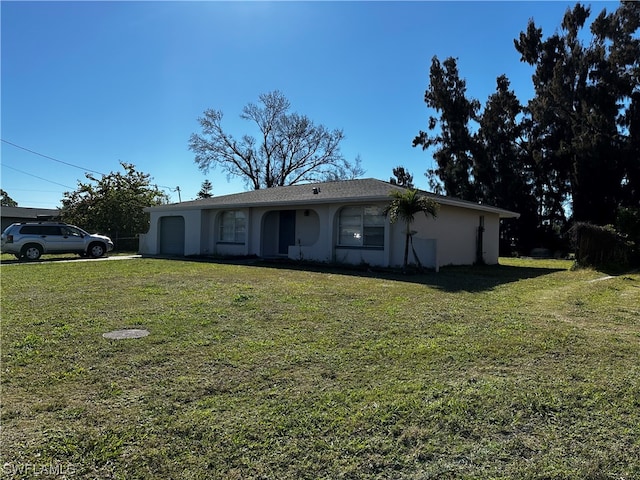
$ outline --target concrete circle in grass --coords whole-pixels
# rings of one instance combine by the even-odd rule
[[[150,332],[145,329],[123,329],[121,330],[117,330],[105,333],[102,336],[105,338],[114,340],[125,339],[140,338],[148,336]]]

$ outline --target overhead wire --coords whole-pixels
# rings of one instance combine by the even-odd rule
[[[3,167],[8,168],[10,169],[29,176],[51,183],[67,188],[73,190],[74,188],[45,178],[29,173],[3,163]]]
[[[4,139],[0,139],[4,143],[5,143],[14,147],[28,152],[50,160],[69,166],[80,169],[86,172],[94,173],[105,176],[106,174],[102,172],[97,171],[84,167],[60,160],[55,158],[35,151]]]
[[[47,159],[88,172],[95,173],[103,176],[107,176],[107,174],[84,167],[60,160],[25,147],[4,139],[0,138],[0,141],[14,147]],[[72,189],[75,187],[70,187],[20,170],[5,164],[2,164],[6,167],[24,174],[52,183],[68,188]],[[175,192],[177,191],[180,197],[180,187],[172,187],[160,185],[156,185],[158,187]]]

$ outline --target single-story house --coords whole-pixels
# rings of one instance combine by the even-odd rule
[[[150,218],[150,230],[140,236],[140,253],[144,255],[199,256],[256,256],[264,258],[282,257],[296,260],[392,267],[403,266],[406,225],[401,221],[391,224],[384,211],[391,201],[390,192],[405,188],[375,179],[351,180],[277,187],[147,208]],[[468,265],[480,261],[495,265],[498,261],[500,219],[518,217],[517,213],[494,207],[423,192],[440,205],[437,218],[428,218],[423,214],[417,215],[412,226],[414,248],[423,266],[436,269],[444,265]],[[409,262],[416,263],[411,254]]]
[[[2,232],[7,227],[13,223],[33,221],[40,221],[53,220],[59,217],[60,213],[59,209],[32,208],[28,207],[17,207],[4,206],[0,207],[1,225]]]

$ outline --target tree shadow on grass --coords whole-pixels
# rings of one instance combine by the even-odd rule
[[[566,268],[532,267],[518,266],[492,265],[490,266],[471,266],[447,267],[441,268],[440,272],[418,275],[419,279],[414,283],[420,283],[449,292],[463,291],[468,292],[477,292],[490,290],[498,286],[523,280],[535,278],[566,270]],[[404,281],[412,281],[410,278]]]
[[[158,258],[175,260],[238,265],[333,274],[372,278],[420,284],[450,292],[477,292],[490,290],[500,285],[538,277],[566,270],[566,268],[556,268],[542,267],[493,265],[473,266],[456,266],[442,267],[439,272],[429,271],[418,272],[411,270],[407,273],[402,273],[399,269],[383,268],[378,268],[362,265],[329,264],[285,259],[265,259],[257,257],[227,257],[219,258],[195,256],[191,257],[152,256],[148,258]],[[62,255],[58,257],[43,259],[36,262],[22,262],[15,259],[7,260],[3,259],[2,264],[12,264],[16,263],[29,264],[54,263],[72,260],[87,260],[83,257]]]
[[[439,272],[426,270],[422,272],[412,271],[404,273],[397,269],[376,268],[368,266],[335,265],[331,264],[308,262],[301,262],[285,259],[263,259],[255,257],[249,258],[191,258],[191,260],[225,264],[231,264],[332,274],[347,275],[368,278],[376,278],[424,285],[450,292],[477,292],[490,290],[500,285],[538,277],[566,270],[566,268],[555,268],[543,267],[492,265],[470,266],[456,266],[442,267]]]

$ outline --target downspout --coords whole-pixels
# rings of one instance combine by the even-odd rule
[[[476,248],[476,265],[484,265],[485,263],[483,256],[483,234],[485,230],[484,223],[484,216],[479,216],[479,225],[477,229]]]

